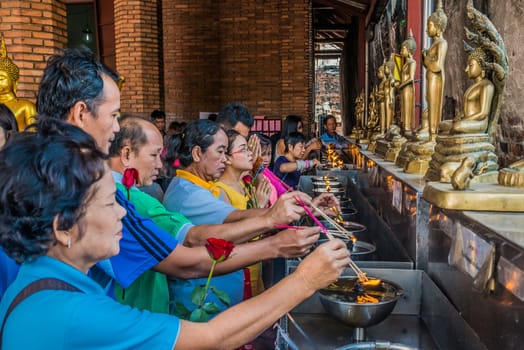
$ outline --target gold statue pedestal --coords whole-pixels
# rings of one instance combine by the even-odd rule
[[[398,155],[399,154],[403,144],[407,141],[400,133],[400,127],[394,124],[389,127],[388,131],[384,137],[377,139],[375,153],[376,154],[384,158],[385,161],[395,162]]]
[[[396,165],[403,168],[405,173],[414,174],[418,174],[422,175],[426,173],[429,167],[429,163],[434,152],[435,142],[431,141],[409,141],[404,144],[400,153],[397,158]]]
[[[522,199],[524,196],[524,188],[518,188],[503,186],[496,183],[471,183],[469,189],[462,191],[454,190],[450,184],[438,182],[428,182],[425,187],[423,193],[423,198],[429,202],[441,208],[455,210],[487,211],[506,212],[524,212],[524,202]]]
[[[385,160],[391,162],[395,162],[397,157],[400,152],[402,144],[407,140],[403,138],[389,141],[385,138],[377,139],[376,143],[375,154],[379,155]]]
[[[508,187],[524,187],[524,173],[521,169],[516,169],[509,167],[511,168],[504,168],[499,170],[498,179],[498,184]]]
[[[425,175],[426,180],[431,181],[450,182],[452,173],[460,166],[463,159],[467,157],[471,157],[477,162],[481,161],[482,156],[486,159],[487,165],[486,172],[472,180],[474,182],[491,182],[496,183],[498,175],[498,160],[495,153],[495,148],[489,141],[489,135],[482,133],[477,134],[437,135],[435,150],[429,163],[429,167]]]

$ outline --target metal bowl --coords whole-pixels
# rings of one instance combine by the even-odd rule
[[[345,207],[347,208],[342,209],[342,217],[343,221],[349,221],[349,222],[357,220],[356,219],[357,213],[358,213],[357,209],[349,207]]]
[[[312,176],[312,181],[321,181],[325,182],[326,180],[331,181],[339,181],[338,177],[327,175],[323,176]]]
[[[315,181],[315,180],[311,182],[315,188],[318,188],[327,187],[328,182],[324,181]],[[340,182],[335,180],[331,181],[330,179],[329,184],[331,188],[336,187],[343,187],[343,184]]]
[[[340,223],[339,224],[348,231],[354,233],[362,232],[366,230],[368,228],[367,227],[359,223],[351,221],[344,221]],[[334,225],[329,222],[325,220],[320,220],[320,221],[327,229],[331,230],[335,229]]]
[[[331,193],[336,197],[340,199],[345,193],[345,190],[342,188],[330,188],[329,191],[324,187],[322,188],[315,188],[314,187],[313,192],[315,195],[319,195],[323,193]]]
[[[367,256],[373,254],[376,250],[376,246],[370,243],[365,242],[358,240],[354,242],[348,239],[340,239],[345,242],[347,246],[351,253],[351,258],[356,261],[366,260]],[[328,241],[328,238],[322,238],[317,241],[318,246],[319,245]]]
[[[371,326],[379,323],[385,319],[393,310],[396,304],[398,299],[402,296],[403,292],[402,288],[393,282],[381,279],[380,288],[386,292],[388,296],[384,301],[380,301],[376,303],[359,304],[355,302],[342,301],[336,298],[328,288],[320,290],[318,293],[320,300],[323,306],[328,313],[349,326],[362,328]],[[339,285],[345,285],[350,286],[355,283],[357,277],[342,277],[334,284]],[[367,278],[373,279],[371,276]]]
[[[339,197],[339,202],[340,206],[344,212],[345,209],[354,209],[356,210],[353,203],[351,199],[343,197],[341,197],[340,199]]]

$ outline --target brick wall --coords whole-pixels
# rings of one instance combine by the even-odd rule
[[[116,70],[126,78],[122,93],[121,110],[128,113],[145,115],[149,115],[152,110],[163,107],[163,98],[161,84],[161,75],[162,69],[160,56],[161,38],[159,30],[160,21],[158,1],[154,0],[143,1],[139,0],[114,0],[115,30]]]
[[[312,89],[312,73],[309,0],[286,0],[250,1],[224,0],[219,2],[209,0],[187,1],[163,1],[163,25],[165,92],[165,108],[168,113],[181,119],[190,120],[198,118],[199,111],[217,111],[226,103],[236,101],[244,103],[254,115],[264,115],[280,117],[293,113],[308,118],[312,113],[311,93]]]
[[[0,4],[0,33],[4,34],[8,55],[20,69],[20,76],[18,86],[17,96],[35,102],[39,82],[48,57],[58,49],[66,46],[67,40],[67,30],[65,5],[61,1],[47,0],[22,0],[18,1],[2,0]]]

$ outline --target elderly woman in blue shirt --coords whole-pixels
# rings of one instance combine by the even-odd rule
[[[3,350],[28,349],[205,349],[234,348],[247,342],[300,302],[338,278],[344,266],[349,263],[348,252],[341,241],[332,241],[319,247],[303,261],[296,271],[270,290],[221,314],[208,323],[195,323],[181,320],[172,316],[142,311],[120,304],[106,296],[104,290],[87,275],[90,268],[99,261],[117,255],[122,234],[122,219],[127,213],[115,198],[115,185],[109,169],[104,161],[105,156],[97,148],[93,139],[87,134],[81,138],[39,133],[17,134],[0,153],[0,223],[0,244],[7,254],[22,264],[16,279],[7,290],[0,304],[0,320],[2,327],[0,345]]]

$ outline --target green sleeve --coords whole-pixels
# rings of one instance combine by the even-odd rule
[[[176,238],[180,229],[187,224],[191,224],[191,221],[181,214],[169,211],[155,198],[136,188],[130,188],[130,201],[135,207],[138,213],[143,216],[151,219],[156,225],[170,233]],[[121,183],[117,183],[117,188],[120,189],[127,197],[127,190]]]

